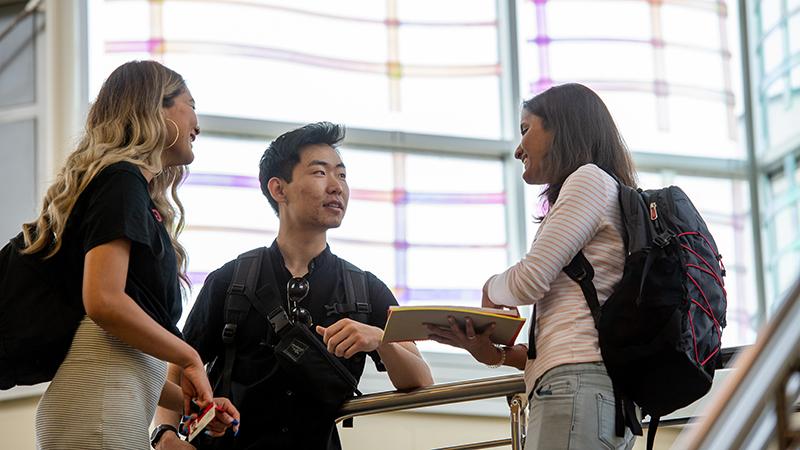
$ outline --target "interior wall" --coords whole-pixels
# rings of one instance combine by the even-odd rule
[[[0,436],[3,436],[0,447],[8,449],[31,450],[35,450],[34,439],[34,421],[36,406],[40,397],[35,396],[33,397],[26,397],[10,400],[0,401]]]

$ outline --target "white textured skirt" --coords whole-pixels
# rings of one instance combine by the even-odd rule
[[[148,427],[153,418],[166,377],[166,363],[131,347],[101,328],[88,317],[84,317],[78,329],[68,354],[39,403],[35,421],[36,444],[38,449],[46,450],[105,449],[125,449],[140,450],[149,449]]]

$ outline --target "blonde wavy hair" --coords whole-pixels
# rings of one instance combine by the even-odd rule
[[[75,150],[70,154],[55,181],[47,190],[39,216],[35,221],[22,225],[26,246],[23,253],[30,254],[44,252],[44,258],[50,258],[60,250],[65,226],[77,199],[93,179],[106,167],[117,162],[126,161],[155,174],[148,187],[150,195],[170,236],[177,260],[180,278],[187,287],[190,283],[186,274],[187,255],[178,238],[184,226],[184,210],[176,189],[182,182],[187,171],[185,166],[162,167],[161,155],[167,143],[168,128],[165,120],[164,109],[173,105],[176,97],[188,89],[181,75],[154,61],[131,61],[114,70],[105,82],[89,111],[84,133]]]

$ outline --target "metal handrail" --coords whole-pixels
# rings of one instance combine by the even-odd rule
[[[518,450],[522,448],[526,423],[525,405],[526,403],[524,378],[522,374],[518,374],[436,385],[405,392],[393,391],[364,395],[346,402],[341,409],[337,422],[345,421],[346,427],[354,416],[383,413],[410,409],[486,399],[505,396],[509,401],[511,424],[511,438],[470,444],[444,448],[439,450],[458,450],[491,448],[511,444],[513,450]]]
[[[510,375],[442,384],[409,391],[391,391],[368,394],[346,401],[340,410],[337,423],[358,416],[413,409],[422,407],[433,406],[500,397],[509,397],[515,394],[525,392],[525,386],[523,373]],[[724,368],[729,366],[733,356],[741,352],[746,347],[730,347],[722,350],[721,365]]]
[[[525,386],[523,374],[516,374],[489,378],[436,385],[406,392],[394,391],[369,394],[348,400],[340,410],[338,422],[358,416],[413,409],[423,407],[510,396],[525,392]]]
[[[779,448],[792,448],[800,442],[800,432],[791,429],[790,422],[791,409],[787,403],[795,401],[798,395],[798,387],[789,383],[790,377],[800,371],[800,280],[799,278],[779,309],[759,333],[756,343],[743,352],[734,362],[736,370],[726,381],[712,403],[708,407],[703,419],[680,435],[673,448],[690,449],[764,448],[767,442],[777,434]]]
[[[446,450],[490,448],[509,444],[514,448],[521,448],[526,423],[525,416],[525,386],[523,374],[519,374],[441,384],[409,391],[392,391],[369,394],[348,400],[341,408],[336,422],[348,422],[355,417],[427,407],[500,397],[506,397],[509,401],[511,425],[511,438],[497,440],[451,447]],[[731,361],[746,347],[730,347],[722,350],[720,368],[730,367]],[[677,419],[676,423],[685,423],[690,419]],[[669,422],[668,418],[661,423]]]

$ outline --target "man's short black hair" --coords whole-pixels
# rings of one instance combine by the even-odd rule
[[[277,215],[279,213],[278,204],[270,194],[268,188],[268,183],[271,178],[278,177],[288,182],[292,182],[292,171],[299,162],[302,148],[309,145],[320,144],[326,144],[336,149],[345,136],[345,130],[343,126],[327,122],[319,122],[306,125],[281,135],[271,142],[269,146],[262,156],[259,165],[259,179],[262,192]]]

